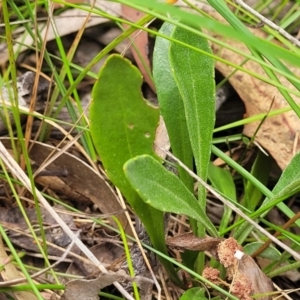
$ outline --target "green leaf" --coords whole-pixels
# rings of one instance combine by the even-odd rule
[[[162,212],[144,203],[132,187],[126,178],[123,171],[123,166],[126,161],[131,158],[141,154],[146,154],[155,155],[152,149],[155,133],[159,118],[159,111],[146,102],[143,98],[141,92],[142,77],[137,68],[132,65],[130,61],[119,55],[112,55],[107,60],[99,74],[99,78],[93,89],[93,102],[90,109],[90,118],[91,122],[90,129],[93,141],[108,176],[114,185],[118,187],[144,225],[155,248],[163,253],[167,253],[164,236],[164,221]],[[179,282],[171,263],[164,261],[163,263],[173,280]]]
[[[171,43],[166,39],[157,36],[153,54],[153,78],[155,83],[161,114],[165,122],[171,144],[173,154],[185,164],[188,168],[193,169],[193,156],[185,116],[184,108],[182,99],[173,76],[170,64],[170,51]],[[179,176],[189,189],[189,190],[193,191],[193,180],[189,174],[179,166]],[[172,36],[175,26],[169,23],[164,23],[158,33],[168,36]]]
[[[230,166],[243,176],[244,178],[248,180],[264,194],[268,197],[262,205],[252,213],[252,218],[255,219],[255,217],[262,217],[266,214],[264,209],[267,205],[271,210],[271,207],[277,205],[278,208],[290,218],[292,218],[295,214],[287,205],[282,202],[277,204],[277,200],[281,198],[282,193],[280,191],[275,197],[273,192],[272,192],[266,187],[258,180],[254,177],[245,169],[224,153],[213,145],[212,148],[212,152],[226,162]],[[233,237],[236,238],[241,245],[254,227],[250,224],[246,223],[240,224],[244,221],[239,221],[234,225],[238,228]],[[298,178],[294,178],[296,179],[291,181],[291,185],[287,188],[291,193],[296,192]],[[290,163],[293,166],[297,166],[299,158],[297,153]],[[300,219],[295,222],[300,227]]]
[[[224,195],[230,199],[234,201],[236,201],[236,190],[234,182],[232,176],[228,170],[218,167],[210,163],[209,166],[208,173],[208,177],[213,187],[220,193]],[[232,210],[226,205],[224,205],[224,211],[221,222],[220,223],[219,232],[221,232],[226,229],[230,220],[232,214]]]
[[[299,167],[300,161],[300,153],[297,153],[293,158],[286,168],[282,173],[277,183],[272,191],[275,197],[266,198],[260,208],[265,207],[263,206],[269,205],[277,199],[284,196],[288,197],[299,192],[300,180],[300,171]],[[278,208],[290,218],[291,218],[296,214],[283,202],[277,204]],[[300,227],[300,220],[296,220],[295,223]],[[263,216],[267,214],[267,212],[263,214]]]
[[[212,163],[209,164],[208,175],[209,179],[214,187],[215,187],[217,191],[223,194],[227,197],[235,201],[236,201],[236,190],[232,175],[231,174],[228,170],[216,166]]]
[[[216,11],[220,13],[228,23],[232,25],[232,27],[236,29],[238,33],[243,34],[246,38],[252,39],[253,35],[247,27],[240,21],[223,1],[208,0],[208,2]],[[279,70],[282,70],[292,76],[294,75],[291,70],[274,55],[273,51],[271,52],[264,48],[260,48],[257,44],[253,46],[248,46],[249,50],[250,50],[254,57],[262,59],[264,57]],[[284,97],[298,117],[300,117],[300,109],[289,93],[279,87],[280,92]],[[271,79],[275,81],[280,82],[275,73],[262,65],[261,65],[265,72]],[[300,85],[293,80],[289,80],[299,91]]]
[[[208,168],[211,152],[212,135],[215,122],[215,92],[214,69],[214,62],[212,58],[198,52],[191,48],[199,49],[211,54],[211,50],[206,39],[177,26],[173,31],[172,38],[188,44],[190,44],[190,49],[177,43],[172,43],[170,52],[171,66],[174,71],[174,77],[183,100],[186,120],[198,175],[205,181],[207,178]],[[206,190],[201,184],[199,187],[199,196],[200,204],[204,210],[206,201]]]
[[[271,246],[270,246],[264,250],[259,256],[265,258],[275,261],[278,261],[281,257],[281,253],[275,248]],[[243,248],[245,253],[249,255],[251,255],[263,245],[265,243],[259,242],[255,242],[247,244]]]
[[[184,293],[180,298],[180,300],[207,300],[207,297],[205,297],[205,292],[207,291],[203,288],[198,287],[194,287],[189,289],[185,292]]]
[[[286,168],[282,173],[279,179],[272,192],[274,196],[265,199],[263,203],[260,208],[260,209],[266,206],[271,206],[274,202],[274,206],[277,200],[282,198],[283,200],[299,192],[300,188],[300,172],[299,168],[300,160],[300,153],[297,153],[293,158]],[[295,214],[284,202],[279,202],[281,203],[276,204],[277,207],[291,219]],[[295,223],[300,227],[300,220],[296,220]],[[266,212],[261,215],[262,217],[268,213]]]
[[[268,182],[271,163],[271,158],[260,151],[259,151],[251,170],[251,174],[262,183],[262,184],[267,185]],[[247,184],[245,190],[244,201],[241,203],[246,205],[244,206],[250,210],[250,211],[254,211],[257,206],[262,199],[262,195],[263,196],[261,192],[251,181],[247,181]]]
[[[142,155],[129,160],[124,166],[126,176],[131,184],[146,203],[164,212],[170,212],[178,214],[183,214],[200,222],[209,233],[211,236],[218,237],[218,232],[196,199],[179,178],[172,173],[166,170],[159,162],[149,155]]]
[[[300,153],[297,153],[286,168],[282,173],[279,180],[272,191],[274,197],[266,198],[262,204],[259,209],[264,207],[273,203],[285,214],[290,218],[291,218],[296,214],[283,202],[276,204],[277,199],[283,197],[283,196],[288,197],[298,192],[300,184],[300,171],[299,167],[300,161]],[[253,226],[247,224],[243,224],[238,230],[235,235],[239,242],[243,241],[251,231]],[[269,210],[261,214],[261,217],[263,217],[267,214]],[[296,220],[295,223],[300,227],[300,220]]]
[[[297,153],[293,158],[286,168],[282,173],[276,185],[272,191],[275,196],[277,196],[281,194],[288,194],[293,191],[299,189],[300,183],[300,167],[299,169],[300,161],[300,153]],[[267,204],[267,201],[266,203],[263,204]]]

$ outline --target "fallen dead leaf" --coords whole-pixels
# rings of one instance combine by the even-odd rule
[[[100,290],[123,278],[124,277],[115,273],[108,273],[106,274],[100,274],[98,278],[90,280],[84,280],[86,279],[72,281],[66,284],[65,292],[61,298],[61,300],[87,299],[90,300],[99,300],[99,294]]]
[[[46,184],[46,187],[51,189],[60,194],[68,196],[73,200],[77,201],[79,207],[84,201],[86,204],[92,202],[97,206],[103,214],[108,214],[115,213],[126,230],[129,230],[129,226],[127,226],[127,220],[124,213],[120,214],[122,209],[115,195],[105,180],[86,163],[79,158],[69,153],[65,152],[56,158],[51,164],[47,166],[47,171],[55,173],[61,172],[67,174],[67,176],[60,176],[53,180],[53,176],[48,176],[48,180],[45,180],[46,176],[40,177],[36,177],[40,184]],[[55,150],[55,147],[43,143],[35,142],[29,154],[30,158],[38,167],[43,165],[43,164],[51,152],[57,153],[60,150]],[[11,145],[8,138],[1,138],[1,140],[7,149],[11,149]],[[113,221],[111,226],[117,226]]]
[[[245,275],[251,283],[254,295],[255,294],[267,294],[273,291],[274,287],[271,279],[264,274],[253,259],[249,255],[245,254],[244,254],[242,258],[239,260],[238,265],[238,272]],[[273,296],[266,295],[264,296],[255,298],[255,299],[264,300],[271,300]]]
[[[97,258],[102,264],[111,270],[115,270],[113,265],[116,260],[122,258],[122,262],[125,258],[123,248],[116,244],[111,242],[106,242],[98,244],[89,249]],[[83,275],[89,278],[95,278],[99,276],[101,272],[97,267],[90,263],[82,262],[82,267],[84,268],[79,269],[79,264],[72,263],[68,269],[67,273],[74,275]],[[86,274],[82,274],[82,270],[86,272]],[[68,280],[67,278],[64,280]]]
[[[33,238],[29,236],[29,233],[27,225],[19,208],[17,207],[13,207],[9,209],[0,208],[0,221],[5,229],[8,229],[8,235],[12,243],[22,249],[34,252],[39,252],[39,248]],[[41,207],[41,213],[45,229],[46,240],[50,243],[52,243],[64,249],[71,243],[71,240],[67,234],[59,227],[54,219],[45,208]],[[71,230],[77,231],[78,230],[71,215],[57,212],[65,223],[69,226]],[[27,207],[29,208],[24,208],[28,218],[32,225],[38,224],[36,209]],[[49,245],[47,250],[49,255],[61,256],[63,251],[58,248]],[[76,246],[73,246],[72,251],[76,253],[80,252]]]
[[[300,123],[299,119],[293,111],[291,111],[272,117],[266,119],[256,135],[255,140],[270,153],[279,165],[281,169],[285,169],[291,160],[294,154],[300,150],[299,131],[300,133]],[[277,88],[250,75],[241,71],[236,71],[233,75],[229,77],[236,69],[226,64],[216,61],[216,67],[224,76],[229,78],[229,81],[245,104],[246,110],[246,117],[250,117],[259,114],[265,114],[270,110],[276,110],[288,106],[286,101]],[[242,65],[244,61],[244,57],[225,48],[221,48],[219,45],[213,44],[212,47],[214,53],[224,59],[238,65]],[[248,61],[242,67],[264,77],[268,77],[260,65],[252,61]],[[227,39],[223,37],[214,35],[214,37],[229,44],[243,53],[250,53],[248,49],[245,45],[233,40]],[[259,121],[245,125],[243,133],[251,138],[256,131],[260,123]],[[266,40],[267,34],[260,29],[251,28],[251,33]],[[292,90],[296,90],[294,86],[287,80],[281,76],[278,76],[281,84]],[[291,72],[300,76],[300,70],[292,66],[288,66]],[[209,12],[214,18],[222,21],[221,17],[215,13]],[[295,102],[300,104],[300,97],[292,96]]]

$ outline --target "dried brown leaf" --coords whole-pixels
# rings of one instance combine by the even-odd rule
[[[229,81],[244,102],[246,109],[246,117],[250,117],[259,114],[264,114],[268,113],[269,109],[276,110],[288,106],[286,101],[277,88],[246,73],[241,71],[237,71],[232,67],[217,60],[216,67],[225,77],[229,77]],[[256,135],[255,140],[271,154],[281,168],[284,169],[291,160],[294,154],[300,150],[300,144],[298,135],[300,131],[300,124],[299,119],[293,111],[274,116],[266,119]],[[258,63],[252,61],[248,61],[244,64],[244,57],[230,50],[223,48],[216,44],[212,44],[212,48],[215,54],[228,61],[238,65],[243,65],[243,67],[253,73],[256,73],[264,77],[268,77],[264,71]],[[247,47],[242,43],[219,36],[213,36],[229,44],[234,48],[243,53],[250,53]],[[251,138],[258,128],[260,121],[245,125],[243,133]],[[281,84],[290,89],[296,91],[296,88],[286,79],[278,75]],[[267,38],[267,34],[260,29],[249,29],[255,35],[263,39]],[[288,66],[291,72],[300,77],[300,71],[298,67]],[[295,102],[300,104],[300,97],[292,96]],[[216,18],[220,20],[222,19],[214,13],[210,13]]]
[[[56,192],[70,197],[71,199],[76,201],[78,206],[84,203],[87,204],[94,203],[104,214],[117,213],[121,211],[122,209],[115,195],[103,178],[86,163],[77,157],[69,153],[65,152],[56,158],[52,163],[48,165],[46,170],[54,173],[63,172],[67,174],[67,176],[61,176],[54,180],[52,175],[49,180],[45,180],[45,178],[39,180],[40,184],[47,183],[46,187],[52,189]],[[35,142],[29,154],[30,158],[38,167],[42,165],[52,151],[56,154],[59,150],[52,146],[45,144]],[[124,227],[128,230],[127,220],[124,214],[118,214],[118,217]],[[10,141],[6,138],[1,139],[1,140],[7,149],[11,149]],[[114,222],[111,225],[116,226]]]
[[[185,250],[200,251],[209,251],[212,255],[216,257],[216,254],[219,243],[225,239],[219,238],[214,238],[210,237],[202,238],[197,237],[192,233],[186,233],[184,234],[169,238],[167,238],[166,242],[168,246],[177,248]]]
[[[265,275],[261,269],[258,266],[251,256],[244,254],[241,260],[239,260],[238,265],[238,272],[244,275],[251,283],[253,291],[253,294],[266,294],[271,293],[274,289],[274,287],[271,279]],[[272,297],[268,295],[260,297],[254,299],[265,300],[270,300],[273,298]]]
[[[91,280],[75,280],[70,282],[66,284],[66,288],[61,300],[87,299],[92,300],[98,300],[99,296],[98,294],[100,290],[110,285],[114,282],[119,280],[123,278],[123,277],[114,273],[108,273],[106,274],[101,274],[98,278]]]
[[[4,228],[9,230],[8,235],[12,243],[22,249],[34,252],[39,252],[39,248],[33,238],[29,234],[27,225],[19,208],[17,207],[13,207],[7,210],[5,209],[0,209],[0,222],[3,224]],[[70,237],[59,227],[54,219],[45,208],[41,207],[41,213],[44,225],[45,225],[45,233],[47,242],[51,243],[65,249],[65,247],[71,243]],[[71,215],[63,213],[58,213],[62,220],[69,226],[71,230],[78,231]],[[25,211],[31,224],[38,224],[38,220],[36,210],[35,208],[25,208]],[[58,248],[49,245],[47,250],[49,255],[61,256],[63,251]],[[73,245],[72,251],[79,254],[79,249]]]

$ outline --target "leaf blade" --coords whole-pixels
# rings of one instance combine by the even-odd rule
[[[198,176],[205,180],[207,179],[209,161],[210,160],[212,137],[215,120],[215,93],[214,70],[214,63],[212,58],[199,53],[193,49],[185,47],[177,43],[173,43],[170,50],[171,64],[174,71],[174,77],[183,100],[187,125],[191,144],[194,156]],[[207,40],[177,26],[172,36],[175,39],[188,44],[194,48],[203,50],[210,54],[211,50]],[[203,186],[199,186],[199,198],[202,208],[205,208],[206,198],[206,192]],[[182,60],[184,57],[184,64]]]
[[[152,146],[159,117],[159,111],[145,102],[141,94],[142,77],[138,69],[131,64],[131,62],[119,55],[112,55],[107,60],[99,74],[99,78],[93,89],[93,102],[90,109],[90,118],[91,122],[90,129],[94,144],[109,178],[120,190],[144,225],[154,247],[163,253],[167,254],[167,250],[164,239],[164,221],[162,212],[144,203],[125,177],[123,170],[124,163],[129,159],[137,155],[146,153],[154,156]],[[180,282],[171,263],[165,260],[162,262],[173,280],[179,284]]]
[[[170,63],[170,51],[171,43],[166,39],[157,36],[153,54],[153,75],[157,92],[161,115],[162,115],[166,125],[172,148],[173,154],[183,162],[188,168],[192,169],[193,165],[193,156],[185,116],[183,102],[174,78]],[[180,167],[178,167],[179,175],[181,179],[192,192],[193,189],[193,180],[187,172]],[[159,30],[160,33],[166,36],[172,36],[175,26],[169,23],[165,22]]]
[[[212,236],[218,237],[218,232],[196,199],[179,178],[172,173],[166,170],[159,162],[149,155],[142,155],[129,160],[125,163],[124,168],[125,174],[130,183],[145,202],[161,211],[187,215],[187,216],[200,222]]]

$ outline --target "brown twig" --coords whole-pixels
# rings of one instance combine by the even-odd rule
[[[251,255],[253,258],[257,256],[261,253],[270,245],[272,241],[269,239],[259,248]],[[282,226],[282,229],[286,229],[296,222],[300,217],[300,212],[296,213],[291,219]],[[273,236],[276,238],[277,237],[282,233],[280,231],[276,231]]]

